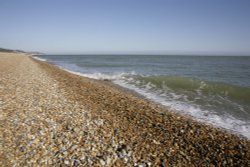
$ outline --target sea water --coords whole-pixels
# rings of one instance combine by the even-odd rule
[[[67,70],[92,78],[102,80],[108,80],[119,85],[133,90],[151,100],[171,108],[175,111],[191,115],[197,119],[228,130],[232,132],[246,137],[250,140],[250,57],[244,56],[200,56],[154,55],[39,55],[38,57]]]

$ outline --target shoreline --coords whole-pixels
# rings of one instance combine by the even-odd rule
[[[88,166],[125,166],[146,165],[150,166],[173,165],[205,166],[209,164],[213,166],[226,166],[243,165],[247,166],[250,162],[250,141],[217,128],[196,121],[184,115],[171,112],[149,101],[136,96],[125,90],[120,89],[107,83],[72,74],[46,62],[38,61],[31,57],[21,57],[17,54],[13,59],[1,55],[0,64],[6,63],[0,69],[3,74],[3,97],[4,103],[2,108],[4,113],[0,117],[4,122],[0,127],[3,131],[2,140],[4,144],[0,146],[0,162],[6,166],[17,164],[36,164],[52,166],[62,164],[70,165],[74,164]],[[19,138],[24,142],[14,143]],[[34,154],[28,154],[33,149]],[[16,66],[15,70],[9,66]],[[22,128],[29,129],[24,132]],[[7,152],[7,145],[10,149]],[[33,145],[28,145],[32,141]],[[34,120],[30,122],[26,120]]]
[[[75,75],[92,80],[96,81],[119,90],[120,91],[124,93],[132,95],[142,100],[147,101],[151,105],[155,106],[159,108],[165,112],[171,112],[180,116],[187,117],[185,118],[190,119],[193,121],[209,126],[220,130],[225,132],[226,133],[232,134],[244,139],[249,140],[250,140],[247,136],[244,136],[244,135],[230,129],[217,125],[217,126],[210,122],[208,122],[202,119],[200,119],[187,113],[183,112],[176,111],[176,110],[169,107],[151,99],[150,99],[143,95],[139,93],[134,90],[127,88],[112,82],[113,81],[107,80],[101,80],[93,78],[90,78],[81,74],[80,72],[76,72],[65,69],[55,64],[51,63],[49,63],[46,59],[38,58],[40,57],[35,57],[31,55],[31,58],[35,60],[35,61],[44,62],[52,65],[59,69],[69,73]]]

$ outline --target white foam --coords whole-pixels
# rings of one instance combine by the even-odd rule
[[[89,74],[91,73],[85,73],[73,71],[66,68],[62,68],[61,66],[57,66],[60,68],[64,70],[73,74],[86,77],[99,80],[111,80],[109,81],[121,80],[125,78],[126,76],[131,75],[136,75],[136,73],[135,72],[125,73],[119,73],[107,74],[99,73],[95,73]]]
[[[34,59],[45,62],[46,61],[48,61],[46,59],[34,56],[32,56]]]
[[[102,80],[110,80],[112,81],[122,79],[126,76],[130,74],[128,73],[124,73],[110,74],[94,73],[92,74],[81,74],[83,75],[90,78]]]

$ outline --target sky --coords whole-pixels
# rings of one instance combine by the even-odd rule
[[[12,49],[21,49],[27,51],[36,51],[51,54],[160,54],[221,54],[250,55],[250,0],[0,0],[0,47]]]

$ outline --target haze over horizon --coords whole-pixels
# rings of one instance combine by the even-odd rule
[[[35,51],[50,54],[213,54],[246,55],[250,55],[250,1],[246,0],[216,0],[204,1],[192,0],[188,1],[180,0],[176,1],[168,0],[118,0],[77,0],[73,1],[63,0],[55,0],[51,1],[47,0],[39,1],[25,0],[21,1],[15,0],[0,0],[0,17],[1,21],[0,32],[0,47],[12,49],[18,49],[28,51]]]

